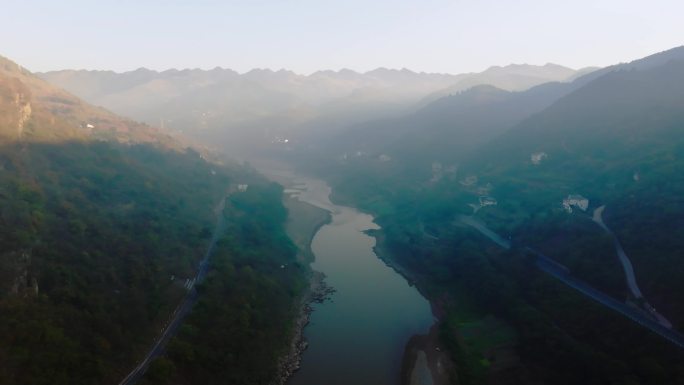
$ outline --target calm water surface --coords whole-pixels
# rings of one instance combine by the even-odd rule
[[[298,177],[294,189],[288,190],[305,201],[333,212],[332,223],[321,228],[313,239],[312,248],[316,258],[311,268],[327,274],[327,283],[337,290],[330,302],[315,306],[311,321],[304,333],[310,345],[303,355],[302,368],[289,380],[288,385],[395,385],[399,383],[400,365],[404,347],[411,335],[427,332],[433,321],[429,303],[405,279],[383,263],[372,250],[376,240],[362,232],[368,229],[378,229],[372,217],[352,208],[334,205],[328,200],[330,188],[320,180]]]

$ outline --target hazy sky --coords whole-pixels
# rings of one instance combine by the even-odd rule
[[[516,63],[542,64],[552,62],[577,68],[592,65],[601,66],[633,59],[684,44],[684,1],[581,0],[567,1],[533,0],[498,1],[484,0],[197,0],[99,0],[73,1],[3,0],[0,22],[0,53],[34,71],[71,68],[127,70],[143,67],[156,69],[229,67],[242,72],[255,68],[290,69],[300,73],[309,73],[315,70],[349,68],[363,71],[379,67],[406,68],[419,71],[456,73],[482,70],[489,66]]]

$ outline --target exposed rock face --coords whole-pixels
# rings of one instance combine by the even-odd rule
[[[304,328],[309,324],[311,312],[313,312],[312,303],[322,303],[329,299],[335,291],[335,289],[327,285],[324,280],[325,276],[323,273],[314,271],[310,283],[309,291],[302,298],[299,316],[295,322],[294,329],[294,334],[291,341],[291,345],[287,354],[280,359],[278,374],[270,385],[284,385],[289,378],[300,368],[302,355],[309,345],[303,334]]]
[[[31,255],[29,251],[15,252],[6,253],[0,256],[0,296],[5,295],[16,295],[25,296],[39,293],[38,283],[35,277],[32,277],[30,273],[31,259]]]
[[[31,104],[24,100],[24,95],[19,93],[16,97],[16,103],[19,109],[19,116],[17,124],[17,133],[18,137],[21,137],[24,129],[25,124],[30,118],[32,113]]]
[[[32,114],[31,95],[30,91],[17,78],[8,78],[6,79],[0,79],[0,135],[11,137],[20,137],[28,120],[30,119]]]
[[[166,148],[183,150],[186,146],[180,143],[173,138],[155,128],[117,116],[101,108],[87,104],[65,91],[40,79],[16,64],[0,56],[0,142],[26,141],[59,142],[77,139],[90,139],[112,141],[123,143],[154,143]]]

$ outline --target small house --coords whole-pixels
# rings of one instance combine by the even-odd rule
[[[589,206],[589,200],[586,198],[578,194],[571,194],[563,200],[562,205],[567,212],[572,213],[572,207],[576,207],[583,211],[587,210]]]
[[[548,157],[548,155],[544,152],[540,152],[536,153],[532,153],[531,156],[531,161],[533,165],[539,165],[544,159]]]

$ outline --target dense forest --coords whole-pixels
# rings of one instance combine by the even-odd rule
[[[213,167],[191,150],[183,154],[144,146],[123,146],[107,143],[72,143],[56,144],[18,143],[6,146],[0,151],[2,162],[2,240],[2,316],[0,329],[3,382],[22,384],[112,382],[147,346],[152,335],[183,295],[182,280],[192,275],[210,237],[213,224],[212,210],[236,173]]]
[[[233,183],[250,181],[249,190],[231,195],[223,214],[226,223],[206,281],[198,286],[199,300],[177,339],[172,341],[168,357],[153,363],[148,380],[156,384],[166,360],[179,368],[172,374],[179,383],[195,383],[196,377],[213,384],[231,378],[233,383],[266,383],[274,377],[278,360],[289,342],[289,328],[298,296],[306,285],[305,268],[295,263],[295,249],[282,228],[287,214],[281,203],[281,186],[266,183],[244,169],[213,166],[192,150],[182,153],[143,146],[123,146],[103,142],[97,143],[66,143],[58,145],[24,144],[3,148],[0,198],[3,253],[0,269],[2,277],[0,332],[0,383],[27,384],[85,384],[118,382],[148,348],[151,340],[185,294],[184,282],[194,277],[199,259],[203,256],[214,229],[214,208]]]
[[[307,285],[306,274],[308,267],[298,264],[294,246],[284,232],[283,227],[287,214],[281,203],[282,188],[277,184],[250,184],[248,190],[231,196],[224,212],[227,226],[216,251],[210,260],[210,272],[206,280],[198,286],[199,301],[184,323],[178,336],[170,342],[167,355],[153,362],[143,383],[156,384],[270,384],[278,374],[278,364],[290,342],[292,320],[299,312],[298,299]]]

